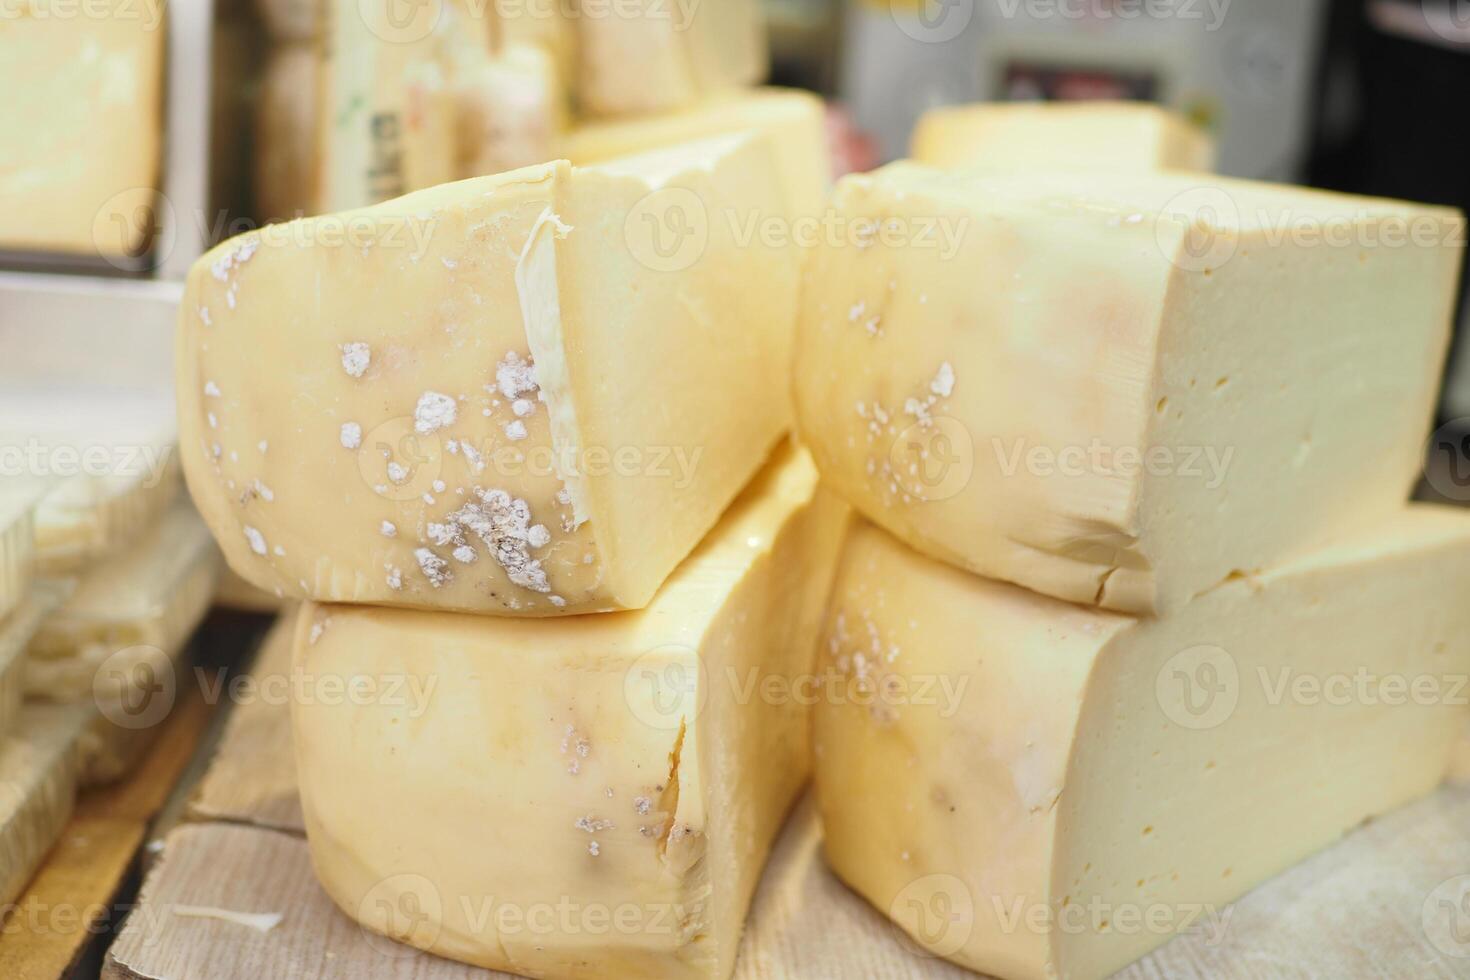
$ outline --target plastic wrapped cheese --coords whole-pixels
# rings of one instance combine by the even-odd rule
[[[1103,978],[1377,814],[1427,794],[1439,784],[1466,719],[1462,688],[1470,660],[1470,513],[1418,504],[1381,522],[1351,530],[1336,545],[1228,584],[1159,619],[1138,619],[1073,605],[959,571],[915,553],[875,526],[863,525],[848,545],[834,593],[820,668],[828,696],[818,701],[814,729],[818,791],[828,863],[845,882],[910,933],[924,952],[994,976]]]
[[[557,163],[435,188],[369,210],[274,226],[224,244],[195,264],[181,312],[177,364],[184,465],[195,500],[234,569],[258,587],[281,596],[526,616],[548,616],[641,607],[712,525],[789,427],[789,353],[797,303],[798,267],[790,241],[742,236],[750,217],[787,215],[785,192],[767,138],[738,134],[581,169]]]
[[[304,810],[315,870],[332,899],[365,927],[453,959],[530,976],[724,978],[731,972],[747,907],[774,837],[808,774],[809,681],[818,628],[849,511],[821,489],[806,453],[786,447],[642,611],[536,622],[343,606],[307,606],[298,624],[293,675],[293,726]],[[591,929],[600,914],[619,928]],[[499,909],[526,913],[512,922]]]

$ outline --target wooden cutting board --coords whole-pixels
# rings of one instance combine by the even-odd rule
[[[288,709],[281,699],[261,697],[236,709],[225,728],[218,753],[187,808],[185,822],[168,831],[136,907],[109,952],[103,974],[108,980],[354,980],[368,976],[414,980],[497,980],[506,976],[445,961],[366,934],[335,908],[313,878],[305,841],[288,736]],[[1223,942],[1203,931],[1184,935],[1118,974],[1119,980],[1261,980],[1287,978],[1462,980],[1470,976],[1470,907],[1454,905],[1470,872],[1470,787],[1448,787],[1430,798],[1375,822],[1231,905]],[[975,975],[943,962],[922,957],[881,916],[827,872],[820,855],[820,829],[808,801],[794,815],[770,863],[753,907],[736,973],[737,980],[973,980]],[[279,630],[269,639],[252,675],[264,692],[277,688],[289,669],[289,651]],[[269,931],[210,916],[218,911],[281,916]]]

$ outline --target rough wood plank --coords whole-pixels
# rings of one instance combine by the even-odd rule
[[[186,819],[230,821],[304,834],[304,820],[296,787],[295,762],[291,743],[289,710],[290,634],[293,617],[288,614],[279,619],[266,638],[249,675],[251,688],[232,709],[213,760],[187,808]]]
[[[1465,900],[1463,876],[1470,868],[1470,790],[1450,789],[1368,826],[1329,850],[1248,895],[1229,909],[1223,943],[1203,928],[1182,936],[1116,976],[1118,980],[1268,980],[1317,977],[1452,980],[1470,975],[1470,915],[1452,903]],[[201,823],[173,830],[144,890],[143,903],[111,950],[105,975],[110,980],[254,980],[263,976],[308,980],[342,980],[366,976],[415,980],[499,980],[502,976],[423,955],[364,933],[332,905],[313,878],[305,843],[297,837],[255,827]],[[821,862],[819,829],[809,803],[797,811],[762,881],[736,971],[736,980],[850,980],[965,980],[974,974],[921,956],[882,917],[834,879]],[[279,927],[266,935],[233,923],[178,917],[169,911],[177,904],[285,915]]]

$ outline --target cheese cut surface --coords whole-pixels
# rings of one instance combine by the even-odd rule
[[[0,440],[14,448],[35,479],[49,488],[37,505],[34,518],[37,569],[50,575],[79,573],[136,539],[176,498],[180,481],[177,459],[177,423],[170,393],[82,385],[68,386],[9,381],[0,392]]]
[[[71,813],[77,788],[78,740],[87,716],[83,706],[51,706],[29,705],[22,710],[14,731],[0,735],[0,784],[6,788],[0,795],[0,904],[16,900],[50,848],[58,840]]]
[[[103,0],[88,5],[85,17],[63,0],[35,0],[6,15],[0,38],[0,89],[12,95],[0,101],[0,242],[0,249],[55,252],[108,257],[137,255],[151,236],[162,145],[161,94],[165,30],[161,5]],[[15,94],[32,90],[43,80],[45,97],[20,97]]]
[[[922,115],[916,125],[910,152],[914,160],[941,168],[1031,172],[1040,170],[1135,173],[1156,170],[1211,171],[1216,151],[1211,137],[1182,116],[1152,104],[1117,102],[1081,102],[1077,103],[997,103],[933,108]]]
[[[538,616],[641,607],[716,520],[789,426],[788,364],[798,282],[793,252],[786,243],[745,242],[728,213],[783,214],[781,183],[764,138],[741,134],[580,170],[556,163],[433,189],[368,211],[292,223],[229,242],[202,259],[191,274],[179,322],[178,389],[184,464],[193,496],[237,573],[267,591],[297,598]],[[356,228],[351,245],[333,235]]]
[[[820,668],[841,696],[819,702],[814,726],[818,789],[829,862],[840,877],[909,932],[928,953],[1010,980],[1103,978],[1263,881],[1367,820],[1438,786],[1465,720],[1463,681],[1470,670],[1470,607],[1459,599],[1470,585],[1470,514],[1420,504],[1311,556],[1226,585],[1165,618],[1142,620],[1065,603],[970,575],[920,556],[870,524],[854,532],[841,563]]]
[[[721,0],[717,3],[668,4],[655,0],[630,0],[617,8],[583,11],[575,20],[578,32],[578,92],[580,108],[589,115],[627,115],[665,111],[686,107],[731,89],[760,83],[768,69],[764,17],[759,0]]]
[[[832,183],[831,159],[827,143],[823,104],[818,97],[803,91],[770,88],[715,97],[686,110],[625,119],[591,121],[574,128],[564,139],[563,150],[573,164],[590,164],[717,135],[752,130],[770,133],[793,214],[805,215],[817,214],[825,203]]]
[[[1339,530],[1395,511],[1417,478],[1446,347],[1465,228],[1459,212],[1192,175],[983,177],[948,175],[913,163],[839,182],[834,220],[852,233],[817,247],[807,263],[795,367],[798,426],[826,479],[862,512],[917,549],[978,573],[1073,601],[1133,612],[1164,611],[1227,580],[1317,545]]]
[[[808,455],[787,446],[642,611],[537,623],[345,606],[306,606],[296,632],[293,725],[306,824],[317,874],[334,901],[366,927],[451,958],[534,977],[727,977],[732,969],[743,919],[771,843],[808,774],[807,712],[800,682],[811,674],[817,634],[849,509],[820,488]],[[379,691],[345,700],[328,694],[345,679]],[[409,919],[394,913],[412,906],[426,913]]]
[[[27,696],[63,701],[103,698],[107,678],[122,678],[128,684],[139,682],[139,671],[127,668],[130,663],[147,664],[154,676],[170,667],[207,611],[217,583],[220,560],[208,530],[188,502],[180,502],[135,546],[101,564],[82,577],[66,602],[48,617],[29,645],[26,675]],[[105,665],[107,677],[98,682],[96,675]]]

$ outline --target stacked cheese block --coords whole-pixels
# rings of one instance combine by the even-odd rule
[[[1449,332],[1464,217],[1442,209],[1149,169],[1201,158],[1162,126],[1130,126],[1117,146],[1106,145],[1121,110],[1109,108],[1070,136],[1071,158],[1056,158],[1047,110],[974,109],[925,120],[917,148],[957,170],[906,161],[838,184],[835,218],[867,233],[817,249],[808,265],[795,362],[798,427],[827,483],[864,515],[842,558],[821,661],[844,696],[822,699],[815,722],[818,791],[828,859],[837,874],[934,954],[999,978],[1104,977],[1192,922],[1191,909],[1219,907],[1369,818],[1433,790],[1467,721],[1460,688],[1470,665],[1470,513],[1405,502],[1418,474]]]
[[[177,385],[184,471],[196,502],[235,571],[264,590],[304,601],[295,636],[294,725],[303,805],[317,874],[337,904],[370,929],[455,959],[538,977],[728,976],[759,871],[784,815],[809,774],[808,715],[799,700],[759,697],[808,673],[849,510],[819,488],[811,457],[786,441],[800,255],[788,239],[743,234],[751,221],[791,222],[816,212],[825,193],[819,115],[785,147],[742,117],[712,138],[581,168],[560,161],[437,187],[363,210],[270,227],[219,246],[191,271],[180,319]],[[345,218],[358,237],[335,236]]]
[[[258,0],[272,42],[257,115],[256,195],[258,212],[273,220],[365,206],[454,179],[497,173],[557,157],[568,117],[624,118],[689,109],[758,82],[766,70],[761,14],[757,0],[733,0],[687,7],[639,0],[606,6],[445,0],[401,9],[389,0]]]
[[[94,0],[80,16],[77,5],[61,0],[34,0],[5,13],[0,34],[0,88],[10,96],[0,100],[0,244],[0,251],[63,253],[116,259],[140,255],[151,237],[162,146],[162,89],[165,29],[161,4],[139,4],[129,0]],[[44,82],[45,97],[25,97],[39,82]]]

